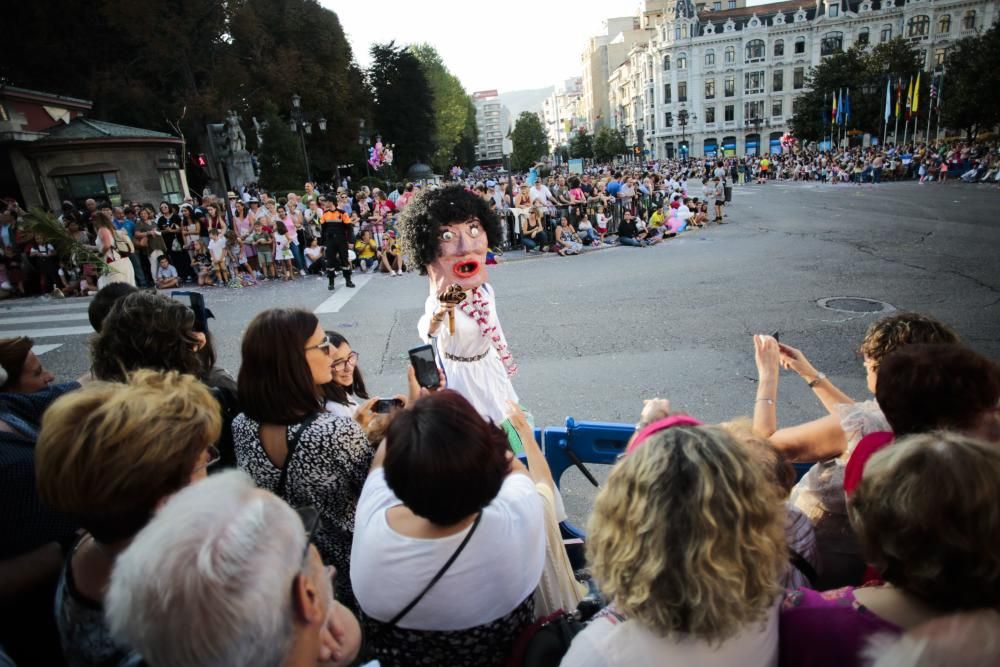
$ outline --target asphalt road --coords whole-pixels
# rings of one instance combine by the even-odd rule
[[[710,422],[752,413],[755,387],[752,334],[781,331],[781,340],[804,350],[814,364],[852,397],[866,398],[864,371],[855,350],[875,314],[829,311],[816,304],[827,297],[865,297],[885,302],[897,309],[930,313],[955,327],[970,346],[1000,360],[1000,190],[984,186],[901,183],[870,187],[774,183],[736,188],[726,225],[687,233],[658,247],[603,249],[568,258],[511,253],[489,271],[505,332],[521,370],[514,385],[539,425],[561,425],[566,418],[635,422],[644,397],[668,397],[674,406]],[[341,331],[358,351],[369,388],[385,396],[403,391],[408,349],[419,343],[415,328],[427,290],[426,279],[412,274],[398,278],[374,276],[354,291],[339,287],[331,302],[323,280],[312,278],[242,290],[206,289],[208,303],[218,318],[211,323],[221,364],[237,374],[241,333],[254,314],[267,307],[300,307],[333,311],[318,314],[324,327]],[[62,379],[77,377],[88,368],[85,305],[81,301],[20,300],[0,303],[0,335],[34,334],[39,345],[58,346],[43,353],[42,361]],[[779,390],[779,423],[791,424],[823,415],[823,409],[798,377],[785,375]],[[562,481],[572,517],[584,517],[594,492],[582,478],[572,471]]]

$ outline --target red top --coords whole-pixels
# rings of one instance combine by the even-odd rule
[[[847,463],[844,475],[844,491],[849,496],[861,482],[865,466],[870,458],[877,452],[893,442],[894,436],[892,432],[878,431],[869,434],[862,438],[852,453]]]

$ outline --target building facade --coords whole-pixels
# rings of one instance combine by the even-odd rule
[[[511,121],[509,111],[500,101],[497,90],[487,90],[473,93],[473,99],[476,109],[476,117],[478,133],[478,139],[475,149],[476,162],[482,164],[502,164],[504,153],[504,140],[510,130]]]
[[[567,145],[573,133],[586,123],[583,112],[582,77],[575,77],[566,80],[556,87],[551,95],[543,101],[542,120],[547,136],[550,148]]]
[[[902,35],[923,51],[925,71],[942,62],[952,42],[987,28],[997,19],[998,3],[991,0],[796,0],[746,7],[723,8],[723,2],[713,1],[696,6],[689,0],[678,0],[653,31],[650,41],[631,50],[627,58],[608,77],[620,90],[609,97],[616,125],[630,143],[640,143],[649,157],[744,155],[781,151],[780,137],[789,130],[797,97],[804,92],[807,73],[825,58],[857,44],[872,46]]]
[[[593,133],[601,127],[611,126],[608,82],[611,74],[626,57],[629,52],[635,45],[644,43],[648,40],[651,29],[641,28],[639,17],[628,16],[607,19],[604,23],[604,34],[589,38],[581,59],[583,68],[582,85],[582,103],[588,131]]]

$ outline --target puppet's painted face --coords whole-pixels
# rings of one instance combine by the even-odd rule
[[[487,233],[481,222],[476,218],[471,218],[463,222],[457,222],[441,225],[438,240],[439,247],[437,259],[426,268],[438,294],[450,285],[456,283],[467,290],[480,286],[487,280],[486,259],[488,247]]]

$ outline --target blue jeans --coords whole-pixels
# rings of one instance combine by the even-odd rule
[[[619,244],[624,245],[635,247],[639,247],[643,246],[648,245],[646,241],[630,237],[619,237]]]
[[[138,254],[134,252],[129,255],[129,260],[133,268],[135,279],[136,287],[143,288],[148,287],[144,272],[143,271],[141,260]]]
[[[304,270],[305,266],[304,255],[302,250],[299,244],[295,243],[296,244],[291,244],[291,247],[297,268],[300,270]]]

